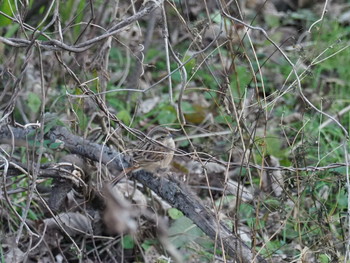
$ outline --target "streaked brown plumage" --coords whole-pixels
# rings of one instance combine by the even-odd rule
[[[133,163],[131,167],[127,169],[121,174],[112,180],[112,184],[116,184],[120,180],[127,174],[133,171],[143,170],[154,173],[160,170],[168,168],[173,158],[174,154],[175,143],[169,130],[163,127],[154,127],[147,135],[135,148],[131,150]]]
[[[154,172],[159,169],[163,169],[167,168],[173,159],[175,144],[171,134],[168,129],[161,127],[156,127],[151,130],[147,136],[132,152],[134,162],[135,162],[134,166],[137,166],[141,170],[145,170],[150,172]]]

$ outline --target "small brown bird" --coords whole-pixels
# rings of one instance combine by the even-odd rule
[[[145,170],[149,172],[155,172],[160,169],[164,169],[168,167],[173,159],[174,153],[175,143],[172,135],[168,129],[163,127],[156,127],[151,130],[147,136],[132,152],[134,162],[134,166],[138,167],[138,170]]]
[[[134,171],[144,170],[153,173],[168,168],[173,158],[174,154],[175,143],[172,135],[168,129],[163,127],[154,127],[148,134],[135,148],[131,150],[132,156],[133,165],[127,169],[121,174],[112,180],[112,184],[115,184],[123,178],[127,174]]]

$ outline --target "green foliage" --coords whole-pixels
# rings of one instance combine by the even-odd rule
[[[14,2],[16,0],[5,0],[4,2],[3,0],[1,4],[0,2],[0,11],[1,11],[6,14],[12,17],[14,13],[11,11],[16,9]],[[6,17],[2,15],[0,15],[0,27],[6,26],[11,24],[12,22],[11,20]]]
[[[168,231],[171,243],[178,248],[187,246],[198,238],[202,236],[203,236],[203,232],[195,225],[194,225],[192,221],[186,217],[183,216],[175,220],[171,225]]]
[[[230,80],[230,85],[232,90],[233,98],[236,99],[241,99],[245,93],[246,90],[248,85],[251,81],[253,76],[252,75],[250,71],[246,67],[242,66],[236,66],[234,74],[231,75]]]
[[[266,15],[264,18],[267,24],[270,28],[274,28],[279,26],[280,24],[280,18],[277,16],[270,15]]]
[[[41,100],[39,96],[35,93],[31,92],[29,92],[28,97],[28,106],[32,112],[37,113],[39,112],[41,104]]]
[[[348,194],[346,190],[347,189],[341,188],[343,189],[340,189],[337,195],[337,200],[336,198],[337,205],[340,210],[346,210],[348,206]]]
[[[326,21],[318,31],[313,31],[313,36],[320,44],[319,48],[310,53],[316,55],[315,52],[319,52],[323,49],[326,51],[320,59],[325,58],[346,47],[346,41],[349,37],[350,31],[349,27],[344,27],[335,21]],[[343,67],[339,67],[339,65],[345,65],[350,59],[350,50],[347,48],[341,51],[340,56],[333,56],[328,58],[324,61],[317,65],[316,69],[323,71],[335,71],[339,74],[339,78],[342,79],[350,74],[348,70]]]
[[[57,115],[53,114],[52,115],[46,114],[44,118],[45,119],[44,134],[47,134],[53,127],[58,126],[64,126],[64,123],[59,119]]]
[[[83,21],[85,14],[84,12],[87,10],[89,5],[87,5],[86,0],[78,0],[80,1],[72,0],[67,0],[64,4],[60,5],[60,10],[61,20],[64,24],[68,25],[68,23],[74,25],[73,30],[74,37],[77,38],[81,34],[82,30],[85,26],[80,24]]]
[[[177,209],[175,208],[170,208],[169,210],[168,208],[168,213],[171,219],[175,220],[180,218],[183,217],[183,213]]]
[[[57,143],[53,143],[49,144],[49,149],[54,149],[52,150],[56,149],[59,149],[62,144],[61,142],[55,142]]]
[[[244,203],[240,205],[239,213],[241,218],[249,221],[254,220],[254,214],[255,208],[252,206]]]
[[[215,117],[215,121],[216,123],[225,125],[228,124],[233,124],[233,121],[232,116],[224,114],[221,114]]]
[[[318,257],[319,262],[322,263],[329,263],[331,262],[331,258],[326,254],[320,254]]]
[[[282,145],[283,142],[282,142],[280,137],[273,134],[269,134],[265,139],[266,149],[266,154],[271,155],[280,159],[281,159],[285,158],[289,151],[289,149],[287,148],[283,148]]]
[[[77,8],[77,12],[76,10],[77,15],[75,19],[75,22],[78,24],[83,21],[85,8],[87,8],[89,6],[86,2],[86,0],[80,0],[78,5]],[[82,31],[82,27],[79,25],[75,27],[74,30],[75,35],[78,36],[80,35]]]
[[[172,106],[166,103],[161,103],[158,107],[151,111],[151,115],[153,116],[153,120],[152,123],[154,123],[156,122],[160,124],[170,124],[175,122],[177,118],[177,114],[175,108]]]
[[[187,114],[191,113],[195,113],[196,111],[193,106],[194,105],[186,101],[185,101],[180,105],[182,105],[182,109],[183,113]]]
[[[8,28],[6,34],[3,36],[8,38],[10,37],[14,37],[13,36],[17,31],[19,27],[19,25],[17,24],[11,24],[13,25],[6,27]],[[1,62],[2,60],[2,59],[0,60]]]
[[[130,235],[125,235],[124,237],[123,235],[122,242],[122,247],[125,249],[133,249],[135,245],[135,242],[132,236]]]
[[[34,221],[36,220],[40,220],[39,219],[40,213],[39,215],[37,211],[32,211],[34,210],[30,209],[28,211],[28,216],[27,218]]]
[[[204,234],[191,220],[184,216],[180,216],[180,213],[174,212],[176,218],[172,223],[168,231],[170,241],[174,246],[183,251],[185,251],[183,255],[184,257],[184,262],[186,262],[194,255],[200,258],[202,262],[212,262],[213,258],[214,242],[204,235]],[[222,253],[220,251],[216,251],[216,254],[219,255]]]
[[[285,244],[285,242],[281,240],[275,239],[277,240],[271,240],[267,242],[265,247],[261,250],[262,254],[267,254],[267,255],[273,252],[273,254],[279,254],[283,255],[284,251],[281,249]]]
[[[159,243],[157,240],[153,239],[145,239],[143,243],[141,245],[142,248],[146,251],[151,247]]]
[[[207,72],[207,71],[203,69],[199,69],[196,74],[194,78],[200,80],[204,87],[209,89],[210,90],[216,90],[217,84],[215,80],[212,76],[212,75]],[[211,95],[215,97],[216,95],[217,94],[213,92]]]
[[[283,241],[286,242],[295,238],[299,236],[298,231],[295,227],[295,224],[289,220],[286,225],[284,229],[283,228],[283,233],[282,238],[283,236]]]
[[[121,121],[127,125],[129,125],[131,120],[131,116],[128,110],[120,110],[119,112],[118,110],[117,117],[117,118],[121,120]]]
[[[0,255],[1,261],[2,263],[6,263],[5,259],[5,255],[2,244],[0,247]]]
[[[185,64],[185,68],[188,75],[190,75],[190,74],[194,69],[196,65],[196,59],[194,58],[192,59]],[[186,62],[189,58],[190,60],[190,56],[185,56],[183,60],[183,62]]]
[[[113,107],[118,111],[126,110],[130,111],[129,107],[128,107],[123,99],[123,97],[125,93],[119,93],[119,96],[115,96],[115,95],[111,93],[106,95],[106,98],[108,102]]]
[[[279,209],[280,208],[280,204],[281,204],[279,199],[275,198],[271,198],[273,197],[269,198],[265,200],[264,199],[264,204],[268,209],[270,211],[275,211]]]

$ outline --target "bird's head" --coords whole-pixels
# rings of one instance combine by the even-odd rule
[[[151,139],[160,143],[168,147],[173,148],[174,148],[175,144],[173,138],[173,136],[168,128],[162,127],[155,127],[148,133],[147,137],[151,138]]]

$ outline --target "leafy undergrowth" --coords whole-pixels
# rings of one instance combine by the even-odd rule
[[[233,3],[224,0],[221,7],[214,1],[165,1],[163,13],[160,8],[83,51],[78,53],[56,46],[40,46],[41,41],[55,39],[77,46],[105,33],[111,27],[142,9],[142,1],[131,3],[68,0],[65,4],[55,3],[53,7],[43,2],[38,8],[33,1],[15,8],[14,1],[4,1],[0,6],[0,34],[11,41],[0,40],[2,126],[6,123],[42,128],[45,135],[54,126],[65,126],[73,133],[94,142],[127,153],[139,140],[124,127],[131,127],[146,133],[153,127],[159,125],[178,129],[175,133],[177,152],[166,176],[181,179],[217,216],[217,220],[223,222],[255,252],[270,262],[346,262],[349,258],[348,235],[348,133],[350,124],[349,103],[350,56],[349,43],[349,6],[343,1],[333,1],[326,6],[327,11],[322,18],[326,1],[315,4],[309,1],[247,1],[239,8]],[[14,142],[9,138],[1,141],[1,171],[2,179],[0,225],[1,261],[6,262],[157,262],[166,262],[170,259],[181,262],[233,262],[220,245],[212,240],[187,217],[141,185],[125,179],[113,188],[106,183],[116,176],[102,164],[70,154],[59,141],[54,142],[38,137],[36,141]],[[58,174],[69,174],[70,178],[39,173],[39,167],[56,169]],[[33,43],[22,48],[15,45],[17,39],[35,39]],[[246,26],[237,21],[242,16]],[[62,185],[69,187],[63,192]]]

